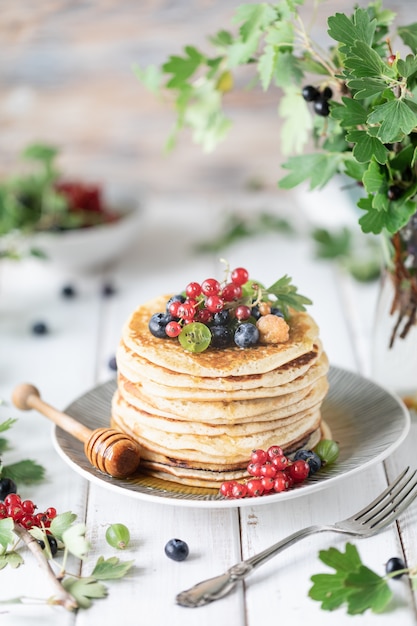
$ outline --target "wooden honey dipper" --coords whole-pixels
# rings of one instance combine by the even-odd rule
[[[19,410],[27,410],[34,409],[48,418],[65,431],[84,443],[84,453],[91,464],[102,472],[116,478],[126,478],[132,475],[138,467],[140,459],[140,449],[139,444],[123,433],[107,427],[91,430],[70,416],[56,409],[42,400],[36,387],[26,382],[17,386],[12,393],[12,402]]]

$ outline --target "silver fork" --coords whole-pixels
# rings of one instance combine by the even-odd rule
[[[400,515],[413,501],[417,496],[417,469],[410,474],[408,466],[379,496],[368,505],[357,513],[350,517],[333,525],[313,525],[293,533],[286,538],[274,544],[258,554],[236,564],[220,575],[198,583],[190,589],[183,591],[176,596],[176,601],[179,605],[187,607],[199,607],[226,596],[237,584],[252,572],[277,554],[298,541],[310,535],[321,532],[328,531],[361,537],[370,537],[386,527]]]

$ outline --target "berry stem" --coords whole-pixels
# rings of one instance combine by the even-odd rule
[[[57,598],[49,602],[50,604],[59,605],[70,611],[74,611],[78,608],[78,604],[73,596],[67,592],[55,575],[48,561],[44,555],[41,548],[34,537],[25,529],[16,522],[14,525],[14,531],[18,536],[24,542],[35,558],[39,566],[44,572],[56,590],[57,594]]]

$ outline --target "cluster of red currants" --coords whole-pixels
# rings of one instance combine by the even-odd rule
[[[238,267],[230,273],[230,280],[223,285],[217,280],[213,278],[207,278],[201,284],[197,282],[190,282],[185,289],[185,300],[172,299],[168,307],[168,312],[175,320],[168,322],[165,328],[166,336],[171,337],[177,337],[183,328],[182,323],[186,324],[195,321],[206,324],[212,320],[214,314],[219,313],[224,310],[227,304],[239,300],[242,296],[242,286],[248,281],[249,275],[247,269]],[[248,319],[251,315],[251,308],[245,305],[238,305],[234,310],[234,317],[241,321]]]
[[[238,499],[248,497],[255,497],[270,493],[276,493],[286,491],[295,485],[303,482],[310,475],[310,465],[306,460],[300,459],[292,461],[286,456],[285,456],[281,447],[277,445],[273,445],[266,450],[259,449],[252,451],[249,463],[247,467],[248,473],[253,477],[245,482],[241,482],[234,480],[223,482],[220,488],[220,492],[224,497],[232,499]]]
[[[33,527],[45,528],[49,528],[52,520],[57,516],[56,508],[50,507],[44,512],[40,512],[36,513],[37,507],[30,499],[22,500],[19,494],[11,493],[5,497],[4,502],[0,502],[0,519],[11,518],[21,526],[28,530]]]

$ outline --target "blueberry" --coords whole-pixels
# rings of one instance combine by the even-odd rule
[[[166,304],[166,313],[169,313],[169,306],[170,306],[172,302],[178,301],[182,303],[185,302],[186,298],[186,297],[181,294],[176,294],[169,299]]]
[[[76,296],[76,291],[74,287],[70,284],[62,286],[61,295],[65,298],[72,298]]]
[[[258,320],[261,316],[261,314],[257,305],[256,305],[251,308],[251,316],[256,320]]]
[[[210,327],[210,331],[212,336],[210,345],[215,348],[225,348],[231,345],[233,341],[233,334],[230,328],[224,325],[214,325]]]
[[[40,321],[33,324],[31,329],[33,334],[38,335],[44,335],[48,334],[49,330],[49,329],[46,323]]]
[[[17,486],[15,482],[11,479],[6,477],[0,479],[0,501],[3,501],[6,497],[8,495],[12,493],[17,493]]]
[[[243,348],[247,348],[253,346],[257,344],[259,340],[259,332],[257,328],[254,324],[250,323],[243,323],[238,326],[235,332],[234,337],[234,341],[237,346]]]
[[[110,358],[108,364],[109,369],[114,370],[112,371],[117,371],[117,364],[116,357],[114,356]]]
[[[223,310],[214,314],[213,319],[213,324],[216,325],[225,325],[229,322],[230,318],[229,311],[227,310]]]
[[[405,569],[405,565],[404,563],[400,558],[396,557],[391,557],[387,562],[385,566],[386,574],[390,574],[397,571]],[[400,573],[397,575],[392,576],[393,579],[398,579],[402,577],[404,573]]]
[[[310,470],[309,475],[311,475],[318,471],[321,467],[322,463],[320,457],[314,452],[311,450],[301,449],[296,452],[294,456],[294,460],[300,460],[298,459],[304,460],[309,464]]]
[[[284,318],[284,314],[280,308],[276,307],[271,307],[271,314]]]
[[[164,550],[166,555],[173,560],[178,561],[182,561],[186,559],[189,553],[189,549],[187,543],[179,539],[175,538],[170,540],[169,540],[165,546]]]
[[[151,316],[149,323],[149,330],[155,337],[160,338],[166,338],[165,328],[169,321],[173,321],[173,317],[171,315],[164,313],[157,313]]]

